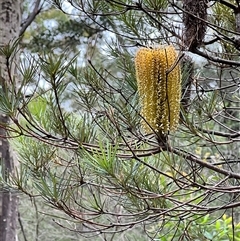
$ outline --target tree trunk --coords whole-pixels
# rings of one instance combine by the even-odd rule
[[[17,196],[15,192],[7,188],[0,184],[0,241],[16,241],[17,212]],[[21,0],[0,0],[0,47],[6,46],[10,41],[14,41],[19,37],[20,27],[21,14],[20,9]],[[3,125],[0,125],[0,164],[1,175],[4,181],[8,181],[9,174],[13,174],[14,170],[14,161],[12,152],[8,141],[5,137],[7,136],[6,130],[1,127]],[[7,72],[6,65],[6,57],[1,55],[0,56],[0,74],[1,84],[7,86],[10,84]],[[0,112],[0,123],[8,123],[10,118]],[[7,91],[7,88],[2,88]]]

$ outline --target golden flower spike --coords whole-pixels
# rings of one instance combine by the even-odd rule
[[[157,48],[140,48],[137,52],[135,59],[136,75],[141,106],[141,114],[144,118],[142,125],[144,129],[148,134],[154,131],[160,134],[166,134],[170,131],[175,131],[178,125],[180,109],[181,91],[181,78],[180,65],[177,61],[178,55],[174,47],[170,45],[171,46],[161,46]]]

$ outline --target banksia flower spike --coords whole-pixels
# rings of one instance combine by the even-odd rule
[[[154,131],[160,134],[166,134],[170,131],[175,131],[178,125],[180,109],[181,89],[181,80],[180,65],[177,61],[177,53],[173,46],[159,46],[161,47],[150,49],[152,48],[140,48],[137,53],[135,59],[135,63],[136,75],[141,106],[141,115],[143,116],[142,125],[146,132],[149,133]]]

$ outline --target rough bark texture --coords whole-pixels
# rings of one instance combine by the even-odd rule
[[[201,45],[202,42],[204,38],[207,26],[206,22],[202,20],[207,20],[207,14],[208,0],[183,0],[183,7],[184,11],[183,16],[183,22],[185,27],[184,36],[184,43],[186,47],[190,50],[191,50]]]
[[[181,102],[182,106],[187,113],[191,100],[190,102],[191,96],[191,87],[194,80],[194,63],[190,57],[186,55],[185,55],[183,59],[182,60],[182,73],[184,80],[182,83],[182,97]]]
[[[236,22],[236,32],[238,32],[239,34],[240,30],[240,7],[235,10]]]
[[[16,241],[17,206],[17,197],[16,193],[0,185],[0,241]],[[16,39],[19,35],[20,29],[20,6],[21,0],[0,0],[0,47],[4,47],[6,45],[11,41]],[[14,164],[13,155],[7,139],[5,138],[7,134],[5,130],[0,127],[0,164],[2,173],[1,174],[3,178],[7,181],[10,173],[13,173],[14,169]],[[1,83],[1,84],[9,85],[9,80],[6,67],[6,58],[0,54],[0,79],[6,83]],[[0,123],[9,123],[9,118],[0,112]]]
[[[235,18],[236,16],[236,31],[239,35],[240,31],[240,7],[236,7],[234,10]],[[235,45],[238,50],[240,50],[240,37],[236,35],[235,38],[235,43],[236,43]]]

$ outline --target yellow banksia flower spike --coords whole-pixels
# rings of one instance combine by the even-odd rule
[[[146,132],[149,133],[155,131],[162,134],[166,134],[170,131],[175,131],[178,125],[180,109],[181,89],[181,78],[180,65],[177,61],[178,55],[174,47],[170,45],[171,46],[162,46],[155,48],[141,48],[136,52],[135,63],[136,75],[141,106],[141,115],[143,116],[142,125]]]

